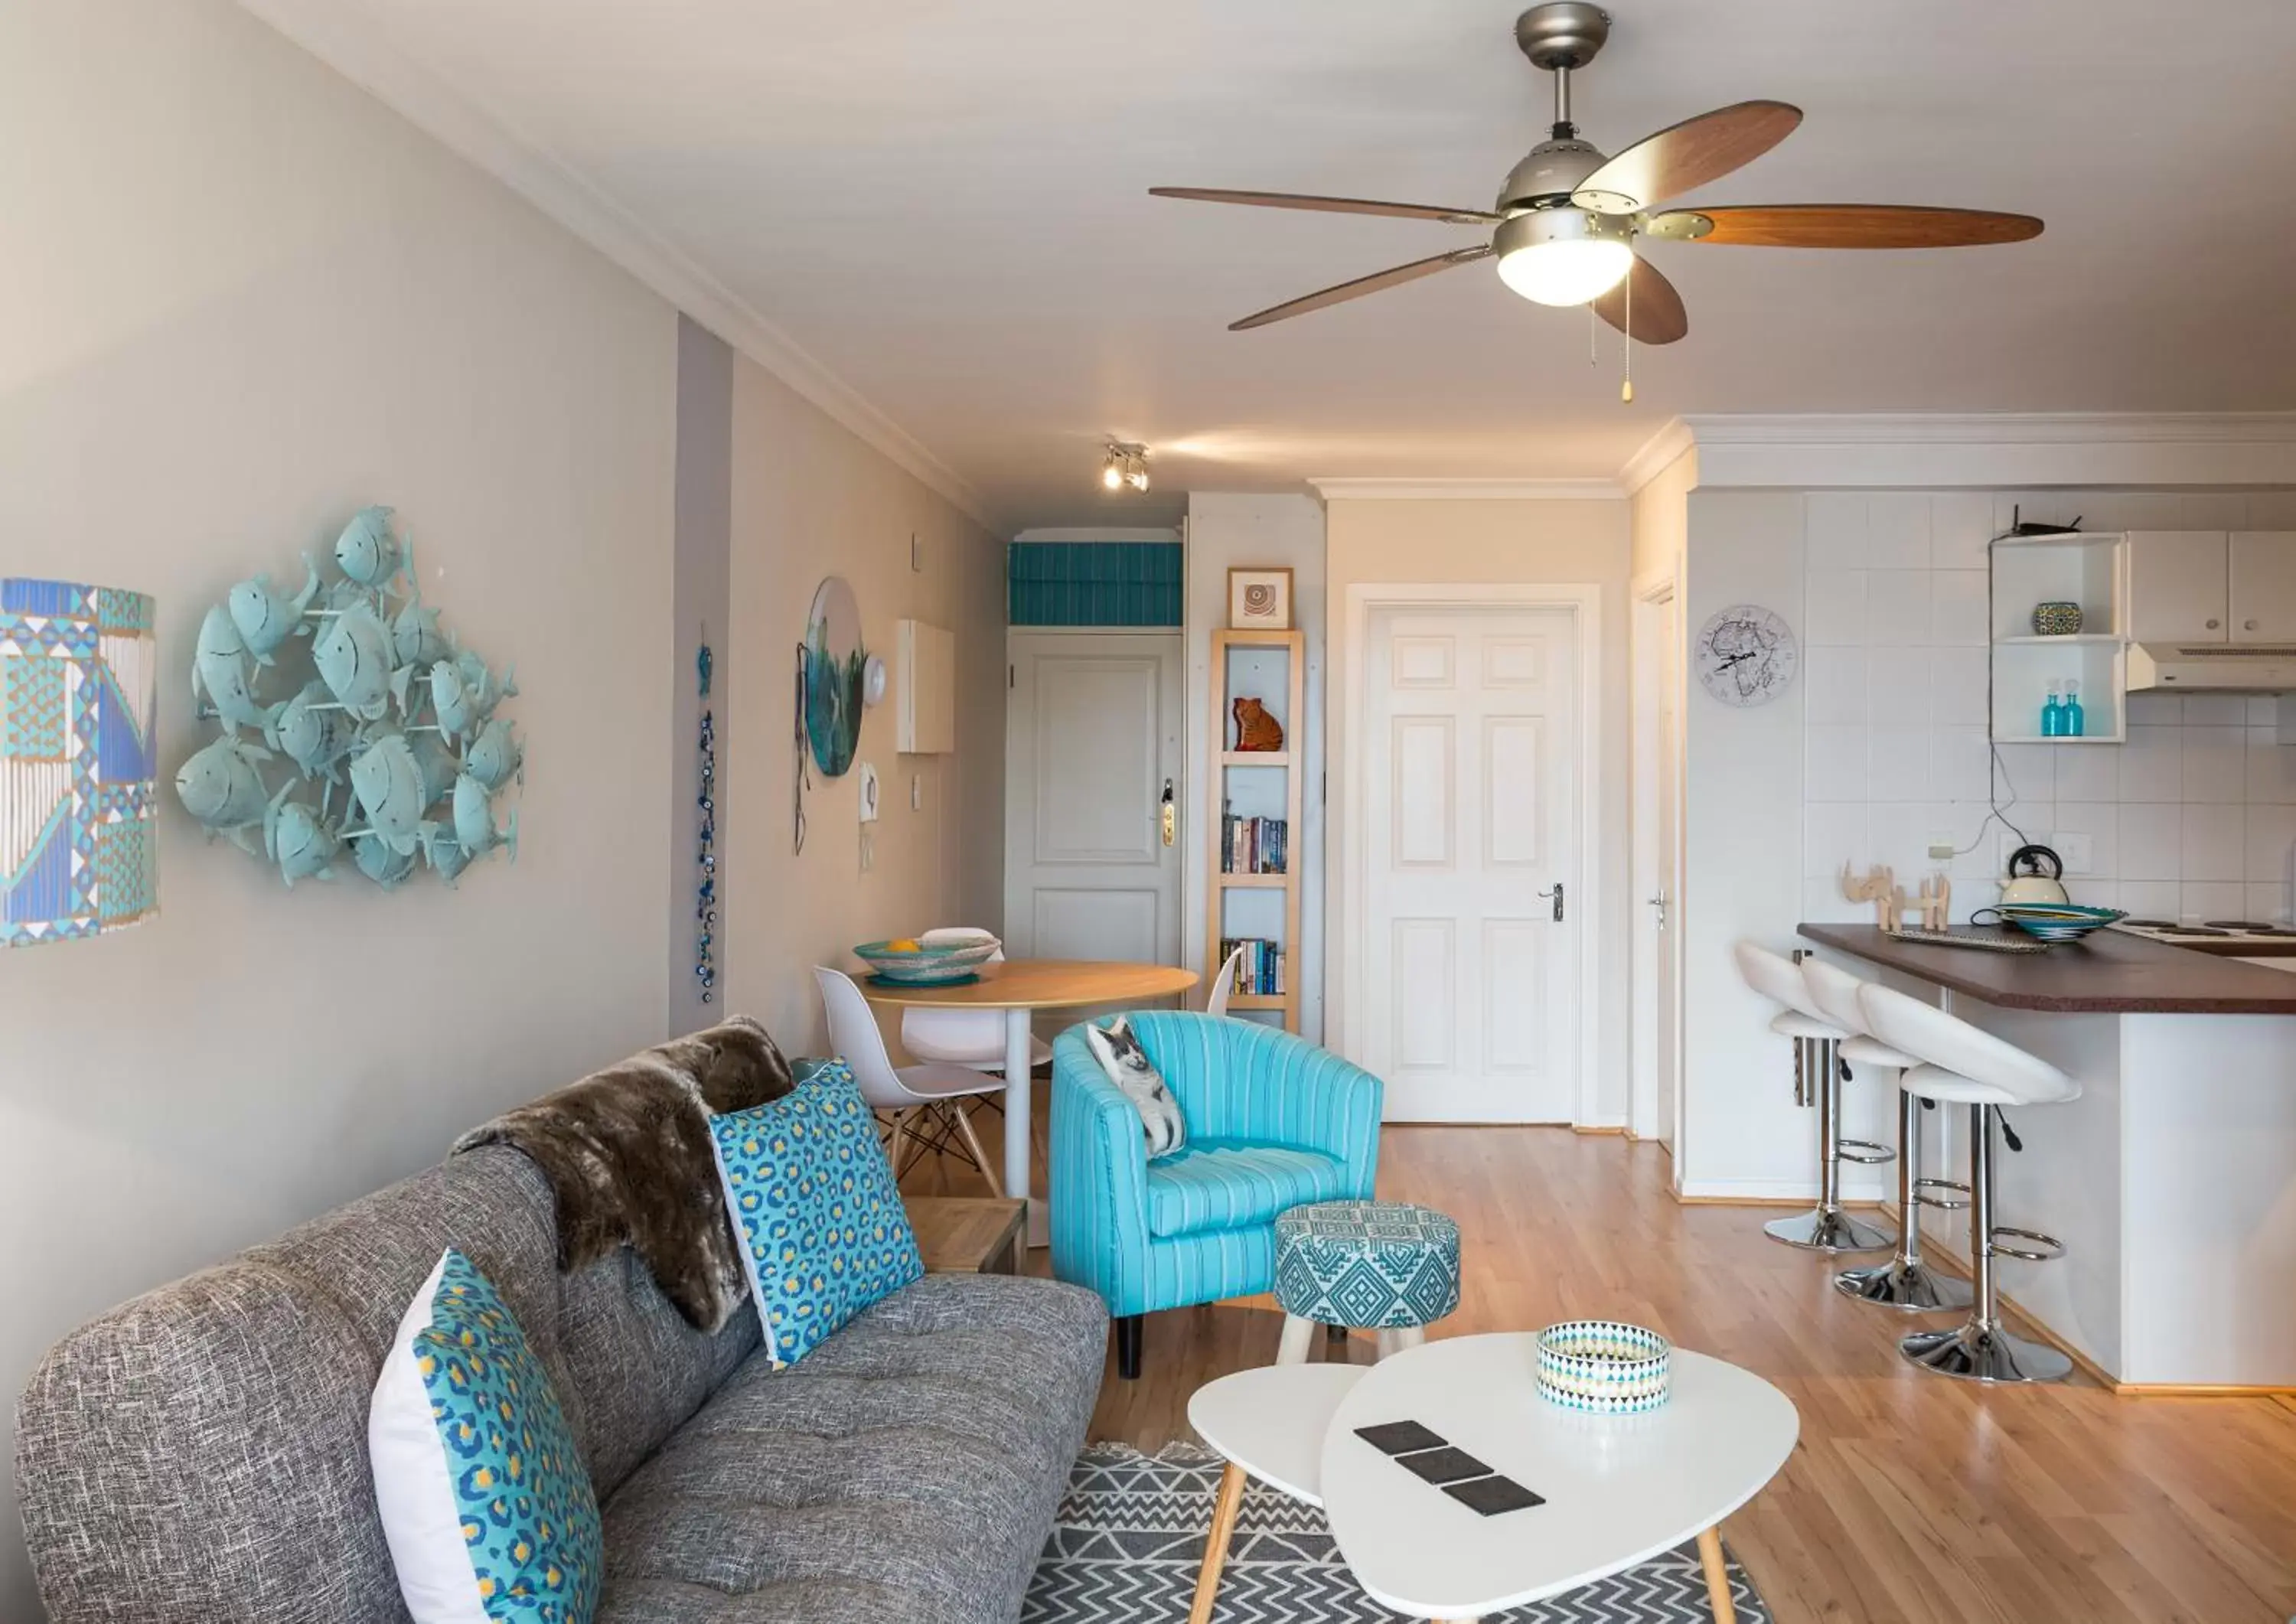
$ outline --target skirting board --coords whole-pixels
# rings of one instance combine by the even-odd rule
[[[1815,1185],[1792,1180],[1697,1180],[1685,1184],[1676,1195],[1677,1202],[1687,1204],[1814,1205],[1818,1194]],[[1874,1206],[1894,1201],[1894,1191],[1885,1191],[1880,1183],[1844,1182],[1842,1198],[1844,1205]]]

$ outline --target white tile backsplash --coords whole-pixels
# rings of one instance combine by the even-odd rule
[[[1939,726],[1972,725],[1984,726],[1988,722],[1989,661],[1987,650],[1972,648],[1939,648],[1930,651],[1931,719]]]
[[[1931,730],[1924,728],[1887,728],[1876,726],[1870,731],[1868,795],[1875,802],[1925,801],[1933,792]]]
[[[1923,569],[1877,569],[1867,571],[1867,616],[1871,629],[1867,642],[1878,645],[1896,644],[1925,647],[1934,641],[1931,621],[1932,585],[1937,572]]]
[[[1870,568],[1880,570],[1928,571],[1932,566],[1931,544],[1932,501],[1927,493],[1880,492],[1866,497],[1866,523]]]
[[[1819,492],[1811,494],[1805,501],[1806,562],[1808,570],[1858,570],[1869,566],[1867,499],[1863,492]]]
[[[2176,724],[2183,719],[2183,695],[2155,690],[2130,693],[2126,699],[2127,719],[2131,724]]]
[[[1810,725],[1861,725],[1867,720],[1869,651],[1859,647],[1815,646],[1807,651],[1803,667],[1806,698],[1806,722]]]
[[[2194,693],[2184,696],[2182,721],[2188,726],[2245,726],[2247,721],[2248,696],[2235,693]]]
[[[1806,578],[1805,641],[1814,647],[1833,644],[1865,645],[1872,641],[1867,614],[1867,571],[1861,570],[1811,570]]]
[[[1863,802],[1844,803],[1812,803],[1805,807],[1803,851],[1805,877],[1839,876],[1845,865],[1862,872],[1872,865],[1868,806]]]
[[[2243,887],[2246,898],[2242,917],[2267,923],[2287,924],[2292,919],[2291,887],[2285,882],[2259,882],[2251,881]]]
[[[2248,731],[2246,799],[2251,804],[2296,805],[2296,747],[2279,745],[2275,728],[2251,726]]]
[[[1866,650],[1869,686],[1868,720],[1877,728],[1923,728],[1931,722],[1931,650],[1922,646],[1878,646]]]
[[[2245,800],[2246,727],[2239,726],[2195,726],[2191,715],[2197,696],[2187,696],[2187,720],[2182,727],[2182,799],[2188,802],[2238,802]]]
[[[2237,920],[2246,918],[2247,896],[2245,885],[2234,882],[2186,882],[2181,885],[2179,913],[2186,921]]]
[[[1989,642],[1988,575],[1985,570],[1945,570],[1931,571],[1931,642],[1939,646],[1986,646]]]
[[[1931,566],[1942,570],[1983,570],[1988,566],[1989,544],[1995,533],[1990,494],[1979,492],[1941,492],[1931,498]]]
[[[1991,748],[1987,728],[1980,726],[1935,727],[1931,736],[1931,779],[1929,793],[1948,800],[1981,800],[1988,795],[1991,775]]]
[[[2115,878],[2120,872],[2118,842],[2120,807],[2111,802],[2072,802],[2060,800],[2056,806],[2049,843],[2065,854],[2067,834],[2085,836],[2089,847],[2089,860],[2082,868],[2074,868],[2068,852],[2067,879]]]
[[[2147,724],[2129,726],[2127,742],[2120,747],[2120,800],[2123,802],[2171,802],[2182,800],[2182,766],[2184,730],[2181,726]],[[2077,746],[2065,748],[2106,748]]]
[[[1806,727],[1805,801],[1865,801],[1870,799],[1867,771],[1868,729],[1862,726],[1814,726]]]
[[[2119,819],[2119,878],[2123,880],[2174,881],[2182,878],[2182,821],[2185,808],[2176,804],[2123,802]]]
[[[2081,745],[2052,746],[2054,758],[2054,790],[2060,801],[2119,801],[2120,750],[2110,747]]]
[[[2121,908],[2134,917],[2174,921],[2180,917],[2182,910],[2181,888],[2176,881],[2149,881],[2124,878],[2119,882],[2119,899],[2112,906]]]
[[[2296,858],[2296,807],[2251,804],[2246,808],[2244,879],[2251,882],[2288,883],[2292,875],[2292,858]]]
[[[2178,877],[2185,882],[2243,881],[2245,863],[2244,806],[2188,804],[2182,808],[2182,857]]]

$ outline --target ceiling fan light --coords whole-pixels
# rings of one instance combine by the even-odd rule
[[[1571,206],[1536,210],[1512,217],[1500,226],[1494,239],[1499,275],[1510,289],[1529,300],[1550,306],[1580,306],[1611,291],[1625,278],[1635,262],[1631,226],[1624,219],[1593,214]]]
[[[1103,488],[1113,490],[1119,488],[1124,482],[1124,476],[1120,467],[1112,460],[1103,470]]]

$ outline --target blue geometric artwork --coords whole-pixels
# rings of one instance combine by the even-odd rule
[[[524,746],[500,704],[519,693],[512,671],[496,672],[439,626],[439,611],[422,603],[411,541],[393,530],[391,508],[373,505],[354,515],[332,545],[332,579],[306,554],[301,587],[290,598],[263,573],[239,583],[202,619],[193,666],[193,693],[198,718],[217,724],[217,734],[183,763],[175,780],[179,800],[211,836],[222,834],[275,869],[287,887],[304,878],[332,880],[347,865],[386,891],[398,888],[422,864],[450,887],[470,864],[500,848],[517,858],[519,810],[497,825],[493,803],[508,783],[524,780]]]
[[[0,944],[16,946],[86,937],[134,923],[157,912],[154,777],[158,674],[152,599],[145,595],[76,583],[9,578],[0,581]]]

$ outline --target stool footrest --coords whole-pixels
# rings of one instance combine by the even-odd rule
[[[1844,1138],[1838,1141],[1839,1152],[1843,1160],[1860,1164],[1880,1164],[1896,1161],[1897,1152],[1889,1146],[1872,1142]]]
[[[1997,1226],[1990,1232],[1992,1247],[1996,1252],[2026,1261],[2043,1262],[2057,1260],[2065,1255],[2066,1247],[2059,1238],[2027,1229],[2010,1226]],[[2004,1235],[2033,1243],[2023,1247],[2003,1243]]]
[[[1972,1203],[1970,1199],[1954,1200],[1934,1193],[1939,1191],[1955,1192],[1967,1198],[1971,1193],[1971,1185],[1964,1182],[1924,1177],[1915,1180],[1915,1199],[1920,1204],[1940,1210],[1957,1210],[1968,1208]]]

